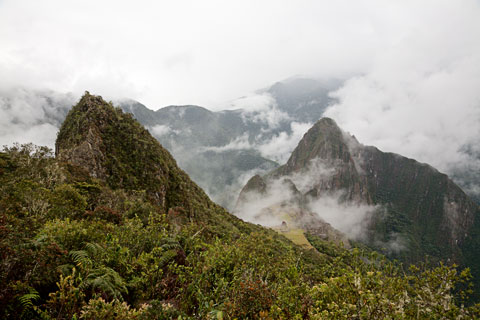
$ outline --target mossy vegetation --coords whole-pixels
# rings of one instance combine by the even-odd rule
[[[59,135],[56,159],[47,149],[26,145],[6,149],[0,155],[0,318],[15,319],[318,319],[332,318],[383,319],[389,318],[408,319],[415,317],[424,319],[474,317],[479,315],[477,306],[463,307],[469,291],[469,272],[441,265],[415,267],[409,271],[374,253],[345,249],[307,234],[308,241],[314,248],[304,249],[273,230],[243,222],[212,202],[175,164],[174,160],[157,144],[150,144],[150,135],[131,119],[97,97],[87,96],[73,109]],[[85,163],[74,151],[85,139],[102,143],[91,144],[93,150],[104,152],[102,156],[92,155],[101,163]],[[167,201],[163,201],[155,195],[163,190]],[[106,175],[92,177],[92,168]],[[127,125],[118,125],[125,134],[117,132],[116,121]],[[113,142],[115,136],[132,141]],[[95,132],[95,137],[84,135],[85,130]]]

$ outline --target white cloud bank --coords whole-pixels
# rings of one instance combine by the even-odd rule
[[[304,195],[323,182],[330,180],[336,172],[336,168],[332,164],[321,159],[313,159],[306,169],[283,177],[267,180],[267,189],[261,194],[256,191],[251,191],[245,194],[235,210],[235,214],[247,221],[261,224],[268,227],[279,226],[283,220],[288,220],[287,215],[281,205],[287,203],[300,211],[298,195],[292,189],[292,182],[299,192]],[[341,201],[344,190],[337,190],[330,193],[326,192],[315,198],[308,197],[301,200],[303,205],[338,230],[344,233],[349,239],[363,239],[368,229],[370,218],[375,214],[382,214],[380,207],[361,203]],[[301,225],[303,221],[292,221],[292,223]]]
[[[0,146],[7,145],[11,146],[14,142],[23,143],[33,143],[39,145],[44,145],[53,149],[57,131],[68,109],[75,102],[75,98],[72,94],[63,95],[50,92],[42,92],[16,89],[6,92],[0,91]]]
[[[296,74],[336,77],[367,72],[379,53],[392,49],[410,34],[425,32],[417,27],[418,21],[427,21],[420,27],[427,26],[430,30],[445,25],[448,33],[479,41],[472,33],[475,29],[464,30],[465,20],[478,16],[478,2],[473,0],[459,1],[428,0],[424,1],[341,0],[337,1],[318,0],[286,1],[269,0],[261,1],[248,0],[237,2],[214,0],[196,1],[188,0],[170,1],[58,0],[1,0],[0,5],[0,84],[12,86],[19,85],[62,92],[81,93],[85,90],[111,98],[127,97],[138,100],[154,109],[167,105],[192,103],[223,108],[223,102]],[[439,48],[428,48],[433,57]]]
[[[480,3],[472,1],[440,1],[411,12],[412,17],[403,37],[393,45],[377,52],[370,68],[363,75],[352,78],[333,95],[340,101],[327,111],[326,115],[334,118],[343,129],[355,134],[359,141],[366,144],[374,145],[385,151],[395,152],[430,164],[444,172],[450,172],[453,167],[469,166],[473,169],[480,170],[480,160],[473,158],[463,151],[466,144],[478,149],[480,142]]]

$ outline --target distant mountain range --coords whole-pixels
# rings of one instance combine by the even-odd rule
[[[329,92],[339,87],[341,82],[337,80],[324,81],[302,78],[293,78],[275,84],[268,88],[259,90],[254,94],[234,100],[225,108],[234,109],[215,112],[194,105],[165,107],[155,111],[134,100],[121,100],[114,103],[126,112],[132,113],[137,120],[148,129],[157,140],[173,154],[182,168],[218,203],[228,208],[232,208],[242,186],[252,175],[269,171],[285,160],[305,131],[320,118],[327,107],[333,100],[328,96]],[[0,132],[5,141],[13,142],[8,133],[17,130],[17,137],[21,133],[26,136],[26,141],[48,142],[48,137],[53,141],[54,135],[71,107],[77,101],[72,94],[64,95],[53,92],[36,92],[19,89],[3,96],[0,105],[9,116],[2,122],[5,132]],[[26,131],[33,131],[30,135]]]
[[[231,104],[245,106],[247,108],[214,112],[198,106],[170,106],[154,111],[135,101],[125,101],[118,103],[124,111],[132,113],[173,154],[181,166],[217,202],[226,207],[231,208],[241,187],[251,175],[273,169],[285,158],[311,124],[320,118],[327,107],[333,101],[328,96],[329,91],[337,88],[340,82],[334,81],[326,83],[311,79],[292,79],[285,82],[279,82],[267,89],[260,90],[253,96],[241,98]],[[281,144],[290,146],[290,149],[277,151]]]
[[[113,102],[126,112],[132,113],[137,120],[148,129],[157,140],[174,155],[180,165],[216,202],[229,209],[233,209],[239,191],[249,178],[256,174],[264,174],[286,162],[289,155],[303,135],[323,114],[327,107],[336,101],[328,95],[342,85],[342,81],[336,80],[323,81],[305,78],[291,78],[255,92],[254,94],[236,99],[224,107],[228,110],[214,112],[202,107],[193,105],[183,106],[169,106],[153,111],[135,100],[123,100]],[[10,92],[0,92],[0,107],[3,116],[0,120],[0,144],[10,144],[20,138],[20,142],[34,141],[39,144],[47,144],[52,146],[57,130],[71,107],[78,100],[74,95],[16,89]],[[480,175],[475,168],[460,164],[447,173],[480,204]],[[465,152],[473,155],[478,148],[466,145]]]

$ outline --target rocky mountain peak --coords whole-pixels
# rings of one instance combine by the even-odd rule
[[[56,157],[61,161],[73,163],[86,169],[92,177],[105,181],[113,189],[120,188],[128,190],[144,190],[154,202],[165,210],[179,206],[194,215],[196,211],[206,214],[207,210],[216,206],[201,189],[190,179],[186,173],[177,166],[176,162],[167,150],[162,147],[155,138],[128,113],[123,113],[120,108],[115,108],[112,104],[105,101],[99,96],[94,96],[87,92],[69,112],[58,134],[56,144]]]
[[[297,209],[309,208],[321,217],[329,217],[340,214],[345,209],[345,205],[364,206],[375,209],[361,221],[356,221],[356,226],[363,229],[361,241],[370,246],[408,263],[418,262],[424,259],[425,255],[471,267],[474,274],[480,275],[478,260],[480,253],[480,211],[478,206],[446,175],[428,165],[396,154],[383,152],[374,147],[362,145],[352,136],[342,131],[332,119],[322,118],[303,137],[286,164],[263,176],[263,189],[272,189],[276,182],[289,178],[303,195],[297,203]],[[242,192],[251,192],[252,186],[261,186],[260,177],[256,177]],[[333,216],[333,220],[324,219],[342,231],[347,232],[342,226],[342,222]],[[334,197],[336,202],[327,202]],[[267,194],[272,199],[275,195]],[[315,212],[316,208],[323,212]],[[337,225],[330,221],[338,221]]]
[[[71,110],[68,114],[57,136],[55,147],[55,155],[59,160],[71,162],[79,165],[87,169],[91,176],[101,179],[106,179],[107,175],[106,168],[102,165],[106,161],[105,148],[101,132],[109,116],[114,113],[113,107],[106,102],[101,97],[93,96],[87,91],[77,104]]]
[[[280,167],[271,173],[271,176],[276,177],[304,173],[310,171],[313,173],[326,172],[313,181],[311,190],[306,190],[308,194],[314,197],[324,193],[335,192],[340,189],[344,191],[343,199],[360,203],[371,204],[371,198],[367,190],[365,177],[361,174],[360,162],[358,158],[358,150],[360,145],[355,138],[342,131],[333,119],[327,118],[322,118],[310,129],[306,133],[292,153],[286,164]]]
[[[310,129],[309,129],[291,155],[286,165],[289,170],[297,170],[308,165],[311,160],[318,158],[334,160],[340,160],[344,162],[349,162],[351,157],[347,144],[344,139],[344,134],[332,118],[322,118]]]

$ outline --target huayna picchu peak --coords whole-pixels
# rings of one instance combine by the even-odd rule
[[[395,233],[411,240],[402,252],[431,254],[443,249],[442,254],[433,256],[463,262],[478,249],[474,224],[478,223],[476,208],[448,178],[430,167],[396,155],[383,153],[374,148],[365,147],[339,129],[332,119],[322,119],[306,134],[286,164],[266,175],[255,175],[244,189],[238,201],[250,214],[251,220],[270,227],[243,221],[212,201],[178,166],[171,154],[130,114],[87,92],[69,112],[58,133],[54,156],[49,148],[28,144],[5,147],[0,156],[0,318],[11,319],[323,319],[349,319],[474,318],[480,315],[480,308],[469,299],[470,271],[458,269],[445,259],[445,264],[434,261],[409,268],[374,251],[375,243],[350,241],[348,230],[338,230],[322,216],[323,211],[341,214],[336,206],[354,216],[363,208],[374,209],[367,224],[359,220],[357,231],[364,227],[380,242]],[[419,199],[409,192],[412,179],[420,181],[415,191],[423,196]],[[384,206],[388,215],[379,220],[373,214]],[[327,203],[315,201],[329,196]]]
[[[480,271],[478,260],[480,253],[480,247],[476,245],[480,240],[480,207],[446,176],[430,166],[396,154],[383,152],[374,147],[361,145],[355,137],[341,130],[332,119],[322,118],[305,134],[285,164],[262,177],[256,175],[246,185],[240,195],[236,210],[241,210],[244,205],[260,212],[273,204],[270,200],[277,193],[282,203],[288,201],[298,208],[315,212],[319,218],[324,218],[353,240],[359,241],[388,255],[408,263],[417,263],[423,261],[427,255],[436,260],[454,262],[462,266],[471,268],[478,282]],[[337,209],[356,208],[363,207],[365,212],[356,211],[357,219],[348,225]],[[299,192],[292,193],[278,188],[279,181],[288,179]],[[311,223],[300,220],[300,226],[307,229]],[[250,205],[252,201],[257,202],[255,206]],[[337,213],[337,218],[331,212]]]

